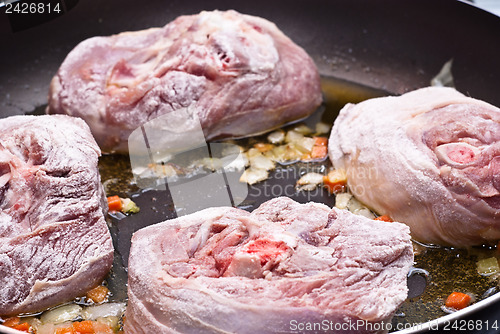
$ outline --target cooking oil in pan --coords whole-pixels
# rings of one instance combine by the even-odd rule
[[[478,272],[477,264],[479,260],[490,258],[498,258],[500,254],[495,246],[473,247],[469,249],[460,249],[421,244],[414,241],[415,259],[415,267],[409,272],[409,297],[401,306],[393,319],[393,329],[399,324],[404,326],[413,324],[422,323],[439,318],[451,312],[445,305],[445,301],[448,295],[455,291],[470,294],[474,303],[498,293],[499,272],[487,276]]]
[[[372,98],[390,95],[392,94],[384,90],[366,86],[351,82],[331,77],[321,77],[321,85],[323,93],[325,110],[322,117],[322,121],[331,125],[338,114],[338,112],[348,103],[357,103]]]

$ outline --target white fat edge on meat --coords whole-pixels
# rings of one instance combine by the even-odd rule
[[[478,161],[474,159],[468,162],[457,162],[453,160],[449,157],[449,153],[450,149],[459,148],[461,147],[466,148],[473,152],[474,156],[479,156],[483,147],[476,147],[469,144],[465,142],[459,143],[451,143],[439,145],[436,147],[434,151],[439,161],[441,161],[447,165],[454,167],[460,167],[460,168],[472,165]]]

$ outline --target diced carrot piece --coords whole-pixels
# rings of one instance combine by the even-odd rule
[[[389,216],[385,215],[381,215],[381,216],[375,218],[375,220],[389,222],[393,222],[393,221]]]
[[[314,139],[314,146],[327,146],[328,142],[328,138],[326,137],[313,137]]]
[[[72,327],[64,327],[62,328],[57,328],[54,334],[76,334]]]
[[[458,310],[462,309],[466,307],[470,304],[471,300],[471,296],[467,294],[459,292],[452,292],[447,298],[445,303],[446,307],[454,308],[454,309]]]
[[[19,324],[20,322],[20,318],[18,317],[9,317],[11,318],[7,318],[3,324],[1,324],[7,327],[12,327]]]
[[[111,327],[103,323],[99,322],[93,322],[94,333],[97,334],[114,334],[114,333]]]
[[[324,187],[328,189],[330,193],[336,193],[340,192],[344,190],[347,183],[347,177],[345,171],[343,170],[337,169],[339,170],[334,170],[329,172],[323,179],[323,183]]]
[[[85,321],[77,322],[73,323],[73,328],[76,333],[81,334],[95,334],[93,322],[89,320],[87,320]]]
[[[101,285],[94,288],[87,292],[86,297],[91,300],[95,303],[100,303],[104,301],[105,301],[108,296],[109,292],[108,288],[102,285]]]
[[[122,207],[122,203],[120,197],[115,195],[116,196],[111,196],[107,198],[109,211],[114,212],[121,211]]]
[[[11,327],[17,330],[29,333],[31,327],[29,323],[25,322]]]
[[[326,157],[328,152],[328,151],[326,146],[313,146],[312,150],[311,151],[311,158],[314,159],[322,159]]]

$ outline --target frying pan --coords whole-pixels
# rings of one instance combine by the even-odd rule
[[[224,0],[207,1],[153,0],[145,1],[123,0],[86,0],[66,5],[67,13],[47,22],[14,33],[8,17],[0,13],[0,117],[43,111],[47,101],[47,94],[50,80],[69,51],[79,42],[89,37],[162,26],[181,14],[195,14],[202,10],[223,9],[235,9],[243,13],[261,16],[272,21],[298,44],[305,48],[315,61],[322,75],[336,78],[392,94],[399,94],[428,85],[431,79],[449,59],[453,59],[453,75],[456,88],[465,94],[500,106],[500,19],[465,2],[450,0],[418,0],[412,1],[390,0],[299,0],[295,1],[277,0],[228,1]],[[143,209],[140,216],[126,218],[128,224],[119,223],[123,227],[113,232],[115,246],[120,256],[115,262],[112,284],[125,284],[124,271],[131,233],[144,225],[155,223],[175,216],[168,193],[154,191],[135,194],[135,200]],[[495,328],[486,330],[484,325],[500,318],[500,294],[497,293],[481,302],[439,320],[441,324],[459,319],[468,323],[472,321],[483,323],[483,328],[467,328],[469,333],[495,333]],[[251,192],[248,207],[252,208],[267,198],[253,197]],[[407,333],[425,332],[416,327],[402,332]],[[154,196],[156,203],[155,210],[147,210]],[[326,197],[320,194],[321,199],[331,205]],[[116,298],[124,298],[123,294],[118,292]],[[299,193],[296,199],[304,202]]]

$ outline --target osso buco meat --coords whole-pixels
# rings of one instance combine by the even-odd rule
[[[303,49],[296,45],[273,24],[265,19],[241,14],[234,11],[212,11],[189,16],[182,16],[163,27],[134,32],[127,32],[108,37],[94,37],[82,42],[70,52],[53,79],[50,87],[48,113],[52,114],[59,113],[81,117],[88,123],[96,140],[103,150],[127,151],[127,140],[130,133],[140,125],[159,116],[172,113],[176,118],[176,110],[187,108],[197,115],[207,139],[244,136],[275,128],[285,123],[305,117],[315,110],[321,101],[319,75],[312,60]]]
[[[0,315],[6,315],[39,311],[56,304],[71,300],[97,285],[109,271],[113,258],[113,248],[110,234],[104,219],[103,192],[97,165],[100,151],[87,126],[82,120],[62,115],[52,116],[16,116],[0,120]]]
[[[134,234],[129,260],[128,307],[126,312],[125,331],[130,334],[148,333],[316,333],[333,332],[352,333],[385,332],[396,309],[407,297],[406,277],[413,258],[408,226],[397,223],[379,222],[320,204],[300,204],[288,198],[276,198],[263,204],[252,213],[229,207],[212,208],[144,228]]]
[[[410,226],[413,238],[425,242],[445,245],[468,246],[500,240],[500,109],[487,103],[465,96],[451,88],[428,87],[396,97],[386,97],[369,100],[355,105],[349,104],[341,112],[334,125],[329,143],[330,157],[334,165],[347,171],[349,187],[358,199],[379,213],[387,215]]]

